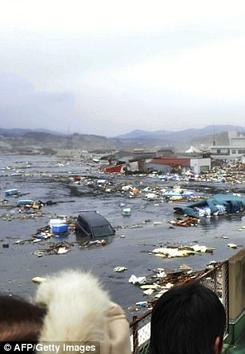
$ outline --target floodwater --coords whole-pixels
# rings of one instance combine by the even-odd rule
[[[46,201],[51,200],[61,202],[55,205],[45,206],[42,210],[45,216],[33,219],[5,221],[0,216],[0,270],[1,292],[14,294],[26,297],[33,295],[37,285],[33,284],[31,280],[34,276],[45,276],[64,269],[71,268],[89,270],[98,276],[105,288],[109,290],[113,300],[122,305],[125,309],[139,301],[144,300],[142,291],[128,282],[130,275],[143,276],[151,273],[152,269],[159,267],[172,270],[183,264],[191,265],[195,269],[201,269],[212,260],[223,261],[238,251],[227,247],[227,243],[234,243],[245,248],[245,230],[237,230],[245,225],[245,217],[240,215],[203,220],[197,227],[184,228],[176,227],[170,230],[168,221],[174,218],[173,207],[177,204],[162,202],[147,201],[140,198],[131,199],[118,193],[114,194],[93,195],[82,191],[79,187],[70,188],[68,182],[58,176],[68,176],[72,174],[87,175],[98,174],[97,167],[74,161],[67,163],[54,157],[40,156],[0,156],[0,188],[1,198],[4,198],[4,190],[11,188],[16,188],[24,194],[29,193],[23,198]],[[89,210],[96,210],[108,219],[118,229],[112,242],[103,247],[99,246],[80,250],[76,244],[68,254],[37,257],[32,253],[39,248],[45,248],[49,242],[56,240],[45,240],[36,244],[28,243],[20,245],[13,243],[20,239],[30,239],[37,229],[48,224],[49,219],[57,214],[76,216],[84,209]],[[215,248],[213,254],[205,254],[175,259],[162,259],[148,253],[161,244],[192,244],[196,242],[206,246]],[[165,188],[168,184],[157,179],[135,176],[133,177],[120,177],[123,181],[136,185],[150,185],[158,184]],[[13,197],[9,199],[13,207],[8,209],[0,208],[0,215],[8,213],[14,215],[19,212],[15,205],[17,200]],[[122,217],[120,203],[124,203],[132,209],[132,215],[128,217]],[[124,266],[129,269],[121,274],[113,272],[114,266]],[[76,241],[75,235],[71,234],[65,239],[69,241]],[[9,243],[9,248],[2,248],[2,242]],[[152,225],[157,221],[163,222],[159,225]],[[230,189],[222,184],[222,188]],[[116,181],[117,176],[111,178]]]

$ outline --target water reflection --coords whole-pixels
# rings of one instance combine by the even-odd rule
[[[114,239],[115,236],[109,236],[101,238],[95,239],[97,240],[92,240],[90,236],[88,236],[83,233],[80,232],[75,234],[76,242],[80,244],[81,248],[85,247],[89,247],[90,248],[94,246],[99,245],[105,246],[109,244],[111,244]],[[106,242],[103,242],[104,241]]]
[[[234,222],[240,222],[242,219],[244,215],[245,214],[231,214],[229,215],[217,216],[213,216],[210,218],[208,218],[204,217],[200,219],[200,223],[198,224],[203,230],[207,230],[214,229],[221,226],[222,224]]]

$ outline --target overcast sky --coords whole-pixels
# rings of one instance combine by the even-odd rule
[[[135,129],[154,130],[177,130],[193,127],[198,128],[211,124],[229,124],[244,125],[245,105],[245,2],[234,0],[97,0],[0,0],[0,127],[9,128],[17,127],[54,129],[65,132],[91,133],[112,136]]]

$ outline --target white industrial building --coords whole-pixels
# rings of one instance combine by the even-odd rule
[[[243,133],[231,131],[232,132],[228,132],[229,145],[214,145],[210,147],[210,151],[213,158],[226,159],[230,159],[241,158],[244,154],[245,156],[245,133]]]
[[[211,169],[211,159],[209,158],[191,158],[190,165],[192,171],[196,174],[200,174],[201,172],[208,171]]]

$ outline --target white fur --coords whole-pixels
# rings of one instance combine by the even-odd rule
[[[54,276],[48,277],[46,281],[39,286],[36,297],[36,302],[47,305],[48,312],[44,320],[43,328],[40,336],[39,341],[58,341],[67,342],[71,341],[75,342],[82,341],[96,341],[103,340],[106,329],[106,313],[111,304],[109,295],[103,290],[98,281],[93,275],[79,271],[69,270]]]

